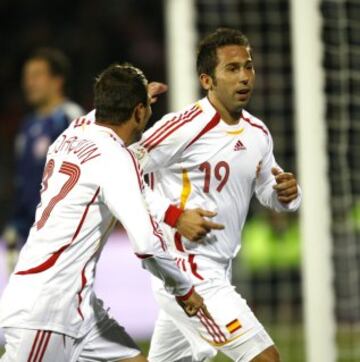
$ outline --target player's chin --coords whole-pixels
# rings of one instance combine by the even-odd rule
[[[238,102],[234,103],[232,108],[233,112],[232,113],[241,115],[241,113],[244,107],[246,106],[247,102]]]
[[[241,111],[248,103],[250,98],[248,96],[247,98],[243,97],[242,99],[236,99],[234,103],[234,108],[239,111]]]

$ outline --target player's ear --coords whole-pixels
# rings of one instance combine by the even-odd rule
[[[208,91],[212,89],[213,85],[213,80],[211,76],[207,74],[203,73],[202,73],[199,78],[200,82],[201,85],[204,90]]]
[[[133,113],[133,117],[135,121],[137,124],[141,124],[146,115],[146,108],[142,103],[138,103],[135,108]]]

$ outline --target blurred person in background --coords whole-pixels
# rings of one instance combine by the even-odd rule
[[[70,121],[82,115],[83,111],[80,106],[72,102],[67,98],[68,82],[71,68],[69,59],[58,49],[48,48],[41,48],[34,51],[26,60],[23,67],[23,88],[26,101],[32,110],[24,119],[15,140],[15,173],[14,177],[15,189],[10,218],[2,233],[2,238],[6,241],[9,273],[12,271],[17,258],[18,250],[26,239],[34,220],[35,211],[40,199],[40,185],[47,152],[50,145],[63,131],[69,125]]]

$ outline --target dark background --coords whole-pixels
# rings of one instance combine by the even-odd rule
[[[38,47],[48,46],[60,48],[70,58],[72,65],[72,73],[70,81],[70,98],[84,107],[85,111],[92,110],[92,87],[94,79],[99,72],[111,63],[128,61],[141,68],[150,80],[165,81],[163,11],[162,0],[120,0],[75,0],[71,1],[57,0],[48,1],[40,0],[0,0],[0,42],[1,46],[0,69],[0,230],[6,220],[12,199],[13,151],[15,135],[24,114],[28,111],[22,95],[21,86],[22,65],[27,56]],[[166,96],[162,96],[153,108],[153,121],[166,112]]]

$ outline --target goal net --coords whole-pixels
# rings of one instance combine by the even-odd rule
[[[322,0],[320,9],[323,19],[323,40],[324,50],[323,63],[326,76],[325,84],[326,100],[326,117],[328,130],[329,179],[331,195],[331,209],[333,245],[334,250],[333,257],[334,265],[338,348],[340,361],[360,361],[360,184],[360,3],[356,0]]]

